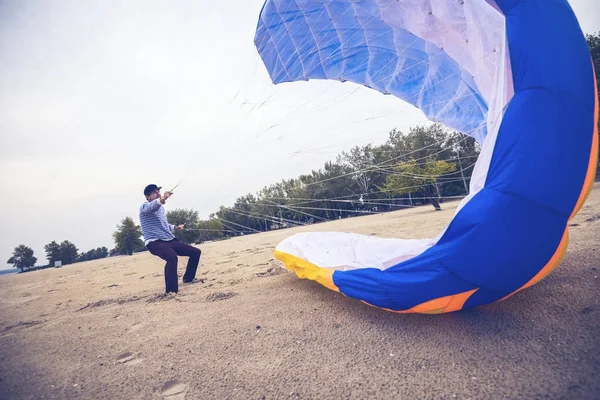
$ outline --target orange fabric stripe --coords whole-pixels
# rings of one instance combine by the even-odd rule
[[[451,300],[444,310],[444,312],[453,312],[462,309],[465,303],[471,295],[475,293],[478,290],[476,289],[469,291],[465,292],[452,296]]]
[[[385,308],[381,309],[392,312],[402,314],[412,313],[431,314],[438,314],[452,312],[460,310],[471,295],[479,289],[475,289],[457,294],[434,299],[428,301],[411,308],[412,309],[398,311]],[[362,300],[363,303],[373,307],[381,308],[368,303]]]
[[[597,80],[594,72],[595,105],[594,112],[594,127],[590,159],[588,169],[581,194],[574,210],[569,219],[572,219],[579,211],[587,199],[587,198],[591,192],[594,182],[597,170],[598,158],[598,134],[599,136],[598,127],[599,110]],[[594,71],[593,64],[592,66]]]

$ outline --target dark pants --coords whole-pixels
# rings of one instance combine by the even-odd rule
[[[191,282],[195,277],[201,254],[201,250],[190,245],[186,244],[175,239],[170,241],[154,241],[149,243],[147,247],[151,254],[155,255],[166,261],[164,270],[166,293],[173,292],[178,292],[178,277],[177,272],[178,256],[185,256],[189,257],[186,270],[183,279],[183,283]]]

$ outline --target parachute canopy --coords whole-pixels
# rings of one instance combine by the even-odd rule
[[[399,98],[421,109],[427,117],[474,138],[483,146],[473,173],[469,195],[461,202],[451,223],[436,237],[413,240],[377,238],[340,232],[294,234],[278,245],[275,255],[302,278],[313,279],[330,288],[374,306],[398,312],[442,313],[499,301],[541,280],[559,264],[567,249],[568,222],[581,207],[592,186],[597,160],[597,96],[593,68],[587,44],[567,0],[267,0],[261,10],[255,37],[256,46],[274,84],[319,79],[350,81]]]

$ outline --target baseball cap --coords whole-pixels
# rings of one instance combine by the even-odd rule
[[[160,190],[162,188],[154,184],[150,184],[146,186],[144,190],[144,195],[147,196],[149,195],[156,190]]]

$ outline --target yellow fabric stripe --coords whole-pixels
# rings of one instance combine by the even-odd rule
[[[339,288],[334,284],[332,276],[334,271],[326,268],[321,268],[301,258],[277,250],[273,253],[275,257],[284,263],[287,268],[295,272],[298,277],[302,279],[308,279],[313,280],[332,290],[339,292]]]

